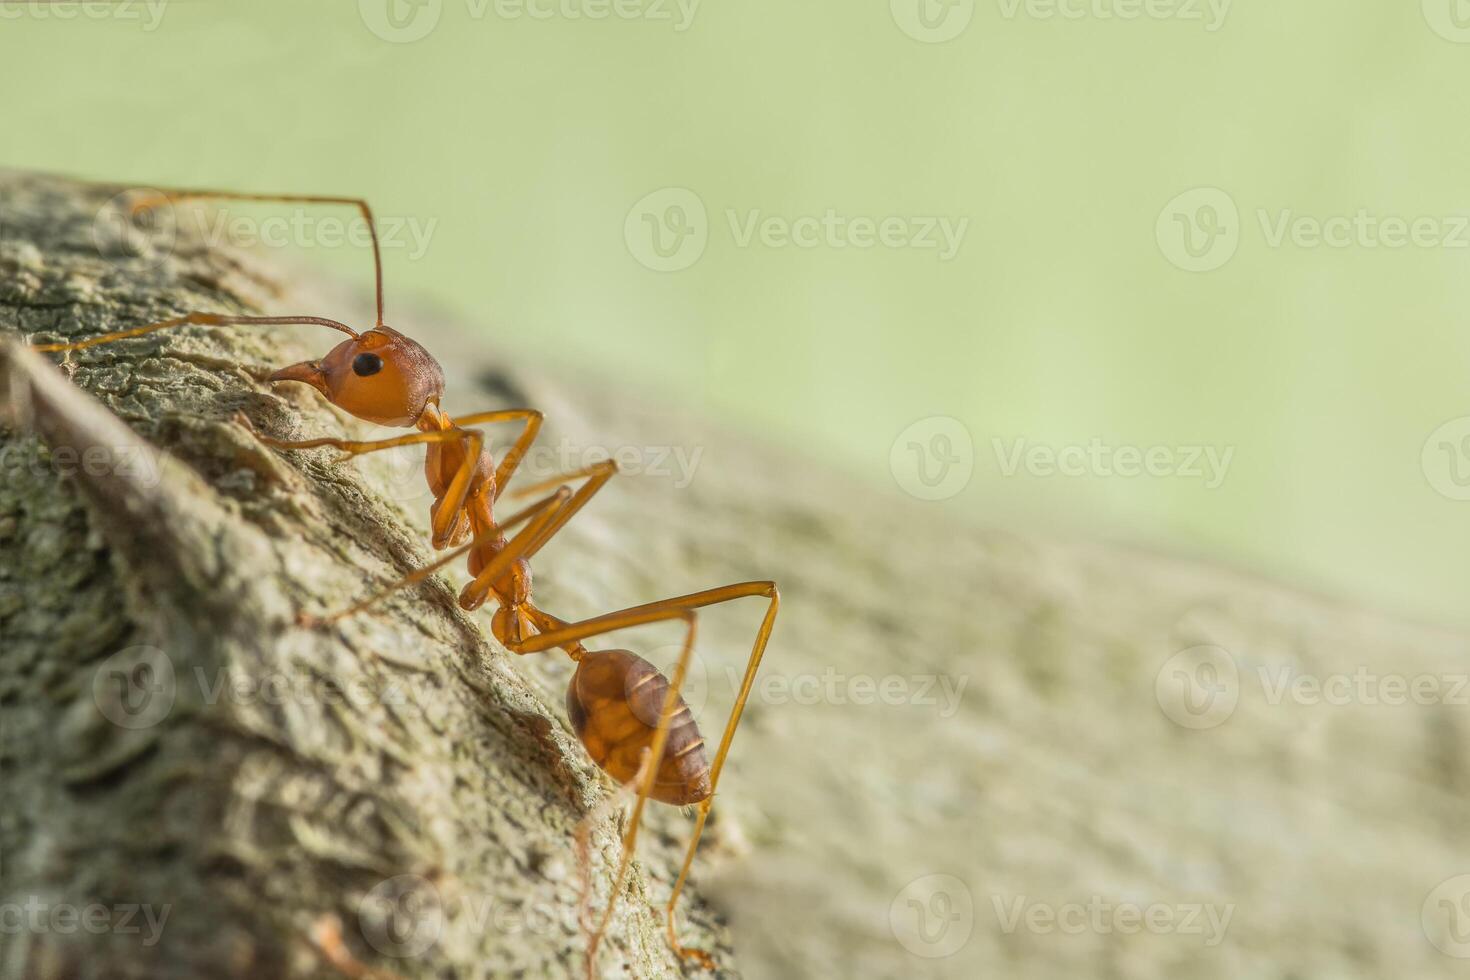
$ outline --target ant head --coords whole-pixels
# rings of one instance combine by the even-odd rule
[[[269,377],[271,382],[292,381],[307,383],[318,389],[329,401],[358,418],[381,425],[403,427],[414,425],[430,404],[437,404],[443,394],[444,380],[441,367],[422,345],[389,327],[379,326],[340,344],[320,360],[304,362],[279,370]]]

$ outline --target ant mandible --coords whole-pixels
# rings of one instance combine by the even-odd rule
[[[627,875],[646,801],[697,806],[696,825],[666,908],[668,942],[679,956],[711,969],[715,961],[706,951],[679,945],[674,913],[713,802],[717,784],[779,610],[779,592],[773,580],[739,583],[639,605],[576,622],[564,622],[533,604],[530,560],[618,471],[610,459],[519,489],[515,497],[555,488],[553,492],[500,522],[492,511],[537,435],[544,417],[535,409],[504,409],[451,417],[439,408],[445,387],[441,366],[422,345],[384,323],[382,255],[372,211],[364,199],[347,197],[253,194],[202,190],[152,192],[132,205],[133,213],[190,199],[354,206],[369,228],[375,271],[376,323],[361,334],[341,322],[317,316],[250,316],[199,312],[74,342],[36,345],[38,352],[71,352],[185,326],[319,325],[349,336],[321,359],[290,365],[271,374],[268,381],[306,383],[348,414],[378,425],[418,429],[414,434],[369,441],[322,438],[287,442],[259,434],[261,442],[278,450],[337,449],[349,457],[411,445],[426,445],[425,475],[434,498],[430,513],[433,547],[455,550],[348,608],[325,617],[301,616],[304,625],[324,626],[367,609],[396,590],[418,583],[466,553],[471,581],[459,594],[460,607],[472,612],[492,598],[498,606],[491,623],[493,636],[508,650],[523,655],[559,648],[577,664],[565,697],[570,723],[596,765],[638,795],[623,837],[623,850],[609,902],[587,946],[589,976]],[[746,597],[765,597],[768,605],[713,762],[680,691],[695,647],[697,609]],[[669,679],[641,656],[625,650],[587,650],[582,641],[621,629],[669,620],[686,623],[681,654]],[[477,427],[504,422],[522,424],[519,435],[497,465]],[[585,480],[573,493],[569,483]]]

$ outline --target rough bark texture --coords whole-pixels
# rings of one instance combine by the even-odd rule
[[[496,357],[477,332],[456,334],[432,318],[398,324],[443,354],[455,411],[530,403],[557,421],[544,440],[578,464],[583,450],[632,447],[647,473],[617,480],[537,559],[537,597],[566,619],[731,581],[774,576],[783,586],[783,615],[723,781],[699,892],[728,912],[741,967],[751,977],[1451,977],[1465,965],[1447,954],[1441,882],[1470,871],[1463,843],[1470,780],[1464,678],[1470,636],[1410,623],[1194,561],[951,524],[914,503],[632,397],[607,378],[589,386]],[[490,647],[436,585],[324,637],[290,629],[292,612],[327,608],[424,556],[422,482],[408,466],[264,452],[227,419],[241,407],[273,434],[338,432],[349,425],[302,392],[268,393],[251,374],[300,356],[278,335],[192,333],[74,358],[74,377],[145,438],[175,455],[149,517],[118,510],[119,491],[10,470],[0,502],[0,588],[4,894],[62,901],[173,901],[160,950],[140,950],[137,936],[27,935],[5,957],[33,973],[82,949],[107,949],[140,975],[276,975],[315,968],[303,934],[322,909],[342,915],[359,955],[376,953],[359,928],[358,901],[383,879],[413,873],[433,882],[447,909],[441,940],[420,958],[374,957],[410,975],[547,974],[574,965],[579,944],[570,927],[519,934],[471,922],[457,896],[572,908],[577,897],[572,826],[604,791],[557,708],[570,666],[555,656],[513,659]],[[99,258],[87,235],[91,205],[61,183],[8,180],[0,191],[0,327],[82,334],[200,306],[281,305],[258,258],[181,246],[156,269],[118,254]],[[207,706],[190,679],[166,721],[138,735],[101,720],[89,686],[103,658],[138,643],[165,649],[182,677],[197,667],[248,677],[294,669],[340,684],[401,682],[406,700],[346,709],[228,699]],[[704,615],[692,699],[707,737],[718,731],[760,611],[733,607]],[[1100,903],[1232,909],[1222,936],[1113,921],[1049,930],[1026,910]],[[1340,704],[1276,694],[1283,672],[1324,679],[1357,673],[1441,682],[1437,702],[1413,705],[1355,695]],[[615,946],[641,976],[670,969],[654,918],[635,900],[619,922]],[[685,819],[661,812],[634,892],[662,896]],[[1234,712],[1193,719],[1172,694],[1180,673],[1231,689]],[[1204,643],[1229,652],[1213,676],[1179,653]],[[650,628],[618,642],[645,653],[678,637]],[[663,448],[700,458],[687,487]],[[343,305],[291,293],[291,305],[330,315]],[[947,874],[943,897],[909,885]],[[618,853],[605,821],[599,869]],[[709,909],[694,908],[694,933],[709,929]]]
[[[426,562],[426,497],[403,506],[423,472],[377,457],[342,464],[331,452],[276,455],[230,419],[239,410],[284,439],[360,429],[309,391],[272,391],[257,380],[272,368],[324,352],[338,334],[271,329],[177,331],[69,356],[66,381],[29,352],[5,354],[5,478],[0,490],[0,793],[0,901],[25,920],[0,934],[0,975],[7,977],[285,977],[323,974],[310,939],[324,916],[337,915],[356,957],[404,976],[556,976],[581,970],[574,829],[608,789],[566,727],[557,693],[538,688],[457,609],[442,582],[402,594],[384,608],[323,634],[294,626],[296,611],[339,608],[379,581]],[[0,178],[0,336],[83,337],[201,309],[325,312],[298,292],[287,296],[255,259],[193,240],[124,229],[106,205],[110,193],[51,179],[11,175]],[[604,972],[659,976],[675,971],[647,879],[639,872],[613,924]],[[593,836],[603,893],[619,847],[611,808]],[[696,888],[688,926],[693,942],[729,953]],[[644,855],[665,893],[674,851],[656,830]],[[105,907],[108,929],[82,925],[88,906]],[[168,917],[157,931],[132,904]]]

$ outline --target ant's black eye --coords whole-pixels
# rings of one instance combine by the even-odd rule
[[[383,368],[383,361],[378,355],[371,353],[360,353],[352,363],[353,372],[360,377],[367,377],[377,373]]]

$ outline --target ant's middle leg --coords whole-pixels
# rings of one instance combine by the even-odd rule
[[[303,614],[297,618],[300,625],[308,627],[323,627],[367,610],[399,590],[417,584],[473,550],[498,539],[505,532],[540,516],[544,520],[545,514],[565,505],[572,495],[568,488],[562,488],[555,493],[515,513],[491,529],[484,531],[468,543],[449,552],[435,561],[396,580],[351,606],[326,616],[319,617]]]
[[[707,968],[713,967],[713,959],[706,951],[683,946],[678,940],[675,921],[676,909],[712,805],[720,776],[770,638],[780,606],[779,589],[774,581],[754,581],[730,585],[654,602],[610,613],[577,623],[566,624],[544,615],[540,618],[548,628],[524,641],[506,644],[514,653],[527,654],[559,646],[564,647],[595,635],[666,619],[681,611],[693,616],[693,610],[742,598],[763,598],[767,600],[767,609],[756,635],[734,703],[710,768],[708,796],[699,802],[696,823],[666,909],[666,930],[671,947],[682,959],[690,959]]]
[[[564,505],[548,515],[546,521],[533,530],[529,527],[510,542],[488,562],[461,593],[461,606],[467,610],[479,608],[489,597],[494,586],[518,559],[528,559],[538,552],[618,471],[615,461],[605,460],[582,469],[520,489],[514,496],[531,493],[566,481],[587,477],[587,481],[573,493]]]
[[[590,980],[596,976],[596,953],[607,930],[626,882],[636,848],[643,813],[661,773],[674,719],[689,710],[679,697],[693,656],[697,631],[697,614],[693,608],[665,602],[607,615],[576,624],[560,625],[558,642],[506,644],[513,652],[525,654],[573,643],[629,626],[674,620],[686,622],[685,638],[666,691],[652,735],[635,774],[621,789],[637,793],[636,801],[622,837],[622,850],[606,907],[589,939],[587,953],[587,975]],[[590,834],[590,823],[596,820],[603,808],[597,807],[584,818],[578,831],[579,843]],[[582,903],[584,909],[591,904],[590,873]],[[543,614],[537,620],[548,623],[559,622]],[[590,872],[590,854],[586,854],[586,871]],[[588,719],[589,727],[596,724],[596,719]]]
[[[509,481],[537,436],[544,420],[543,412],[530,409],[515,409],[484,412],[452,418],[451,423],[459,428],[502,421],[524,420],[525,426],[510,448],[502,458],[495,472],[495,488],[492,502],[499,499]]]

